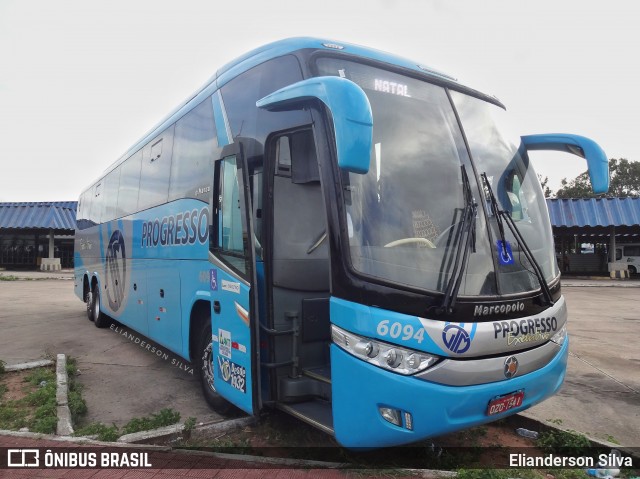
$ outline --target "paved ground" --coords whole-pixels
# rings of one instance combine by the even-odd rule
[[[123,425],[132,418],[139,417],[170,407],[179,412],[182,418],[195,417],[200,423],[220,419],[203,401],[196,370],[190,375],[190,367],[163,347],[169,358],[158,357],[112,329],[98,329],[87,318],[83,303],[74,295],[72,281],[66,280],[44,279],[27,281],[0,281],[0,358],[9,365],[64,353],[77,359],[80,372],[79,380],[84,386],[83,394],[88,404],[87,422]],[[140,342],[147,339],[135,333]],[[36,278],[41,277],[39,272],[34,274]],[[52,275],[41,273],[45,278]]]
[[[0,281],[0,358],[11,364],[40,358],[46,353],[54,354],[62,352],[77,358],[89,408],[88,421],[123,424],[129,419],[172,407],[180,412],[184,420],[191,415],[201,421],[216,420],[217,416],[204,404],[197,379],[180,367],[176,358],[163,360],[110,329],[100,330],[87,320],[83,305],[74,295],[71,281],[47,279],[40,281]],[[605,439],[613,439],[625,446],[640,447],[640,316],[640,281],[625,281],[568,279],[562,282],[570,313],[569,329],[571,336],[569,368],[564,387],[557,396],[529,410],[526,414],[544,422],[552,420],[564,427]],[[69,277],[68,272],[63,274],[34,272],[27,275],[32,279]]]
[[[616,442],[628,447],[640,447],[640,347],[640,289],[625,286],[631,283],[621,283],[626,287],[594,287],[591,281],[585,280],[583,285],[574,279],[574,287],[564,287],[563,292],[566,296],[569,312],[570,354],[567,377],[559,394],[524,413],[543,422],[550,420],[561,421],[560,427],[576,430],[598,438]]]

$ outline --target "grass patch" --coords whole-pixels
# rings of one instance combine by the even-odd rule
[[[50,434],[55,432],[57,423],[56,404],[56,390],[55,373],[49,368],[39,368],[23,374],[13,373],[15,377],[5,373],[2,377],[4,382],[0,386],[0,429],[18,430],[25,427],[31,431]],[[10,389],[6,383],[11,378],[14,382],[22,378],[19,397],[12,400],[6,397]]]
[[[5,372],[5,361],[1,360],[0,361],[0,375],[4,374]]]
[[[85,400],[82,397],[82,385],[78,383],[75,379],[78,375],[77,362],[75,358],[67,357],[66,370],[68,378],[68,407],[69,407],[73,424],[78,423],[83,416],[87,413],[87,408]]]
[[[459,469],[457,479],[510,479],[516,477],[520,479],[545,479],[549,474],[556,479],[584,479],[589,478],[585,471],[578,469],[552,469],[548,470],[518,469],[515,471],[512,469]]]
[[[170,408],[165,408],[157,413],[139,418],[133,418],[120,429],[114,424],[111,426],[107,426],[101,423],[91,423],[77,430],[74,435],[79,436],[96,436],[99,440],[112,442],[124,435],[144,431],[151,430],[175,424],[180,421],[180,413]],[[195,425],[195,418],[189,418],[185,423],[185,427],[190,426],[192,429]]]
[[[5,275],[1,273],[0,274],[0,281],[17,281],[20,279],[16,276],[12,275]]]
[[[107,426],[101,423],[92,423],[82,428],[75,431],[75,436],[95,436],[98,440],[108,442],[115,442],[121,435],[118,428],[115,424],[111,426]]]
[[[591,443],[585,436],[574,431],[569,431],[549,430],[551,431],[542,432],[536,441],[536,445],[547,452],[570,456],[587,456],[592,452]]]

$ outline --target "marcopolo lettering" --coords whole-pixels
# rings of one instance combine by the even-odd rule
[[[508,314],[514,312],[521,312],[524,310],[525,306],[523,302],[513,302],[515,303],[510,303],[493,305],[489,306],[483,305],[476,305],[474,309],[474,317],[482,316],[486,316],[496,314]]]
[[[152,221],[146,221],[142,224],[141,247],[173,246],[192,245],[196,243],[204,244],[208,242],[209,226],[209,211],[206,207],[199,210],[195,209],[156,219]]]
[[[497,339],[500,334],[502,338],[513,337],[530,334],[555,332],[557,329],[557,321],[556,317],[547,317],[545,318],[536,318],[496,322],[493,323],[494,331],[494,339]]]

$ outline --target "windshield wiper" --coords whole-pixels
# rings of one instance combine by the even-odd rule
[[[497,253],[503,255],[503,258],[507,258],[511,255],[507,248],[507,241],[505,237],[503,224],[506,223],[511,232],[533,268],[534,273],[537,278],[546,301],[549,305],[553,305],[554,303],[551,293],[540,266],[536,260],[527,244],[509,213],[503,210],[499,209],[498,204],[485,172],[481,175],[488,191],[491,210],[496,220],[500,236],[502,251]]]
[[[477,209],[477,204],[473,198],[469,181],[465,166],[463,164],[461,167],[465,199],[465,204],[459,229],[456,252],[450,278],[447,284],[442,304],[435,309],[436,314],[452,314],[458,295],[461,283],[468,261],[469,253],[472,246],[475,253],[475,221]]]

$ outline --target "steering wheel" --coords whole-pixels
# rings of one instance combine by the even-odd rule
[[[436,248],[436,245],[430,240],[426,238],[418,237],[409,237],[393,241],[389,243],[384,246],[386,248],[394,247],[402,245],[411,244],[416,244],[414,243],[421,244],[427,246],[431,248]]]

